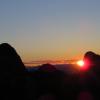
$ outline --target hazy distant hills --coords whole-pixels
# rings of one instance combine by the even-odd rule
[[[73,74],[78,72],[78,66],[77,66],[74,64],[57,64],[53,66],[58,70],[60,70],[64,72],[65,73],[69,74]],[[33,72],[39,69],[40,66],[36,66],[32,67],[26,67],[29,72]]]
[[[69,74],[72,74],[78,72],[77,67],[75,64],[58,64],[54,66],[57,68],[57,69]],[[75,67],[76,67],[76,68],[75,69]]]

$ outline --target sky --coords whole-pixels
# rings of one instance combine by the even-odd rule
[[[85,52],[90,51],[90,50],[100,54],[100,46],[99,48],[100,42],[100,0],[0,0],[0,43],[2,43],[6,42],[12,45],[17,51],[21,57],[24,63],[25,62],[41,60],[48,60],[77,59],[81,59]]]

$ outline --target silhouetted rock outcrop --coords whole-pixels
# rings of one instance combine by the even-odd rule
[[[25,82],[25,68],[20,57],[17,53],[15,49],[8,44],[6,43],[2,43],[4,44],[0,44],[0,88],[2,99],[3,100],[9,100],[7,99],[13,100],[11,99],[16,100],[21,99],[23,98],[24,100],[24,90],[25,86],[24,88]]]
[[[84,59],[85,65],[82,67],[86,67],[88,69],[83,72],[85,73],[80,72],[83,74],[81,78],[81,79],[83,83],[82,88],[89,91],[90,93],[91,91],[91,94],[94,99],[95,100],[100,100],[100,93],[98,92],[100,89],[100,55],[93,53],[95,52],[89,51],[86,53],[85,52]]]
[[[100,73],[100,55],[93,53],[95,52],[90,51],[88,52],[84,55],[84,60],[86,64],[86,65],[90,67],[90,70],[94,71],[96,73]]]

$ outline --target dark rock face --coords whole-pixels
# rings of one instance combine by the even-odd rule
[[[24,68],[25,70],[24,64],[23,64],[21,59],[19,55],[17,53],[15,49],[8,44],[6,43],[4,43],[0,45],[0,59],[1,63],[4,67],[0,67],[3,69],[4,68],[5,70],[8,69],[13,72],[15,71],[15,72],[19,71],[17,72],[23,72]],[[7,66],[6,67],[6,65],[7,65]],[[8,65],[9,65],[9,66],[8,67]]]
[[[0,84],[1,84],[0,86],[1,90],[0,88],[2,98],[4,99],[2,100],[14,99],[12,100],[17,100],[19,97],[19,100],[22,96],[24,92],[23,93],[25,78],[25,68],[20,57],[17,53],[15,49],[8,44],[6,43],[2,43],[4,44],[0,44]]]
[[[93,70],[97,72],[99,71],[100,73],[100,55],[93,53],[95,52],[90,51],[88,52],[84,55],[84,60],[87,61],[89,67],[90,65],[91,69],[92,70]]]
[[[100,93],[98,92],[100,89],[100,55],[93,53],[95,52],[90,51],[88,52],[84,55],[84,60],[87,64],[85,65],[89,67],[89,68],[85,74],[84,75],[84,80],[85,84],[89,91],[91,91],[92,95],[94,98],[94,100],[99,100],[100,98]]]

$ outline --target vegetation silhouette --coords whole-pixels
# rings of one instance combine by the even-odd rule
[[[1,91],[0,98],[2,100],[8,100],[8,99],[12,100],[16,100],[20,99],[25,100],[100,100],[100,92],[98,92],[100,89],[100,55],[93,53],[95,52],[90,51],[86,52],[83,59],[86,64],[84,66],[88,67],[88,69],[84,71],[79,70],[81,71],[78,73],[70,74],[66,71],[61,70],[53,65],[49,64],[45,64],[38,66],[37,65],[38,69],[34,71],[28,71],[26,67],[24,65],[20,57],[12,46],[7,43],[4,43],[0,44],[0,64],[1,68],[0,75],[1,80],[0,83],[0,93]]]

